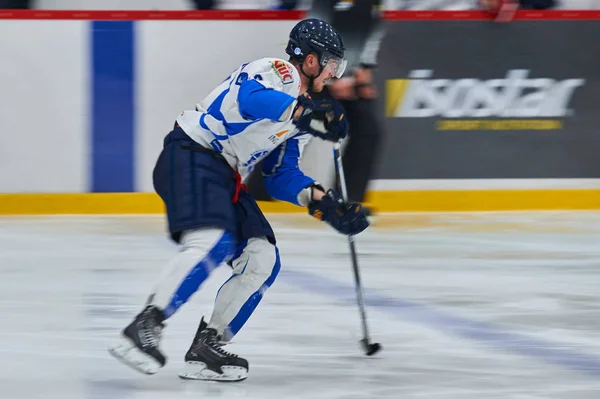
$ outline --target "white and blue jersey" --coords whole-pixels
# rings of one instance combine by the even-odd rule
[[[221,154],[234,169],[245,179],[251,172],[256,164],[263,159],[263,172],[267,189],[272,197],[300,205],[297,195],[315,180],[303,174],[299,168],[299,161],[304,147],[312,135],[299,133],[292,121],[292,115],[300,89],[301,82],[298,70],[291,64],[283,60],[274,58],[264,58],[243,65],[235,71],[192,110],[182,112],[177,118],[178,125],[196,142]]]

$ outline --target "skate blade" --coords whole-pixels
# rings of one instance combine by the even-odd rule
[[[222,369],[223,373],[220,374],[206,368],[206,364],[202,362],[186,362],[186,364],[183,371],[179,373],[179,377],[183,379],[192,380],[214,381],[225,382],[232,382],[241,381],[247,378],[248,371],[246,368],[235,366],[223,366]]]
[[[114,346],[108,349],[109,353],[124,364],[143,374],[151,375],[157,373],[162,366],[158,361],[138,348],[126,337],[121,337],[118,343]]]

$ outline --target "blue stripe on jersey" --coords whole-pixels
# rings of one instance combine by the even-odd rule
[[[202,114],[199,121],[200,126],[206,130],[210,131],[217,140],[227,140],[229,136],[225,135],[220,135],[214,132],[206,125],[205,120],[206,114]]]
[[[300,153],[298,140],[294,138],[290,138],[266,157],[263,162],[263,173],[265,186],[270,196],[276,199],[289,202],[298,205],[298,194],[305,188],[314,183],[314,179],[307,176],[299,169],[299,163]]]
[[[221,111],[221,107],[224,99],[227,94],[228,94],[230,89],[228,88],[221,93],[211,104],[207,109],[207,113],[214,117],[216,119],[220,121],[224,121],[224,117]]]
[[[286,148],[288,144],[292,139],[287,140],[273,150],[268,156],[264,158],[263,163],[262,169],[262,173],[264,177],[268,177],[276,173],[278,169],[282,166]]]
[[[259,120],[260,119],[267,119],[275,121],[279,121],[286,110],[295,100],[295,98],[285,93],[264,86],[256,80],[246,80],[241,83],[238,94],[238,101],[240,113],[245,119]]]
[[[233,136],[242,133],[247,127],[258,121],[247,122],[233,123],[228,123],[224,121],[224,125],[229,136]]]
[[[213,102],[207,109],[207,113],[216,119],[222,122],[228,136],[233,136],[238,134],[242,132],[249,126],[256,121],[233,123],[229,123],[225,120],[224,116],[221,111],[221,107],[225,96],[229,93],[230,89],[228,88],[221,93]],[[227,136],[219,135],[213,132],[213,133],[217,139],[222,140],[227,139]],[[201,124],[203,128],[209,130],[206,125],[202,125],[202,119]]]
[[[91,25],[91,143],[91,192],[130,192],[134,190],[134,135],[136,108],[135,110],[134,47],[134,23],[130,21],[94,21]]]

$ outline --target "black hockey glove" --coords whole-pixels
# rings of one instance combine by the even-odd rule
[[[313,119],[322,121],[326,131],[322,131],[312,128],[310,133],[327,141],[337,142],[347,136],[349,129],[349,124],[343,106],[336,100],[332,98],[327,98],[327,99],[315,101],[315,104],[313,110]]]
[[[360,203],[345,203],[331,188],[322,199],[317,201],[311,201],[308,206],[309,214],[316,218],[325,222],[342,234],[349,235],[356,235],[366,229],[369,225],[366,215],[362,212]]]
[[[303,108],[301,115],[296,119],[293,122],[296,126],[301,132],[306,132],[311,130],[310,124],[311,124],[313,117],[313,111],[315,103],[311,97],[306,93],[297,98],[297,103],[294,110],[292,115],[294,115],[299,107],[302,106]]]
[[[342,106],[337,100],[330,98],[319,100],[313,100],[308,94],[304,94],[298,98],[296,108],[303,106],[302,114],[293,122],[301,132],[307,132],[315,136],[328,141],[337,142],[347,136],[349,128],[349,124],[345,115],[345,112]]]

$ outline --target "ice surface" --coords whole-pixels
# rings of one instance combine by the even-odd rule
[[[103,216],[5,217],[0,219],[0,399],[175,399],[179,398],[334,399],[390,398],[491,399],[599,399],[600,391],[600,213],[545,212],[541,213],[423,214],[381,215],[375,226],[357,238],[361,268],[369,303],[368,316],[373,337],[383,345],[383,351],[373,359],[363,356],[357,343],[361,333],[346,239],[305,215],[269,215],[278,236],[282,262],[281,274],[243,330],[228,349],[250,360],[250,376],[245,382],[229,384],[179,380],[177,373],[201,315],[210,315],[215,292],[230,273],[226,265],[217,270],[190,302],[168,322],[163,345],[170,363],[156,376],[145,376],[128,369],[105,352],[118,333],[140,309],[163,266],[178,249],[166,239],[163,216]]]

